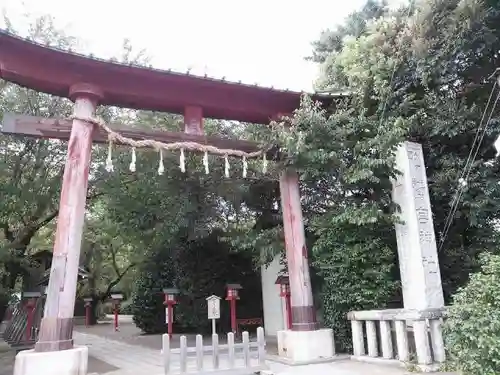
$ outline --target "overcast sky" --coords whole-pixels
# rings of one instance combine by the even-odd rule
[[[0,0],[0,8],[6,12],[15,27],[25,28],[31,19],[47,13],[54,17],[57,25],[82,41],[85,52],[104,58],[119,54],[124,38],[129,38],[135,49],[146,49],[154,67],[184,71],[191,67],[193,74],[207,74],[211,76],[266,86],[310,91],[317,72],[317,65],[303,60],[311,51],[310,43],[317,38],[322,30],[333,27],[351,12],[362,6],[365,0],[315,0],[301,1],[279,0],[255,0],[251,1],[233,0],[147,0],[136,1],[115,0]],[[2,19],[0,26],[4,27]]]

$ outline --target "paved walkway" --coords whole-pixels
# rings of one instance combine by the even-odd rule
[[[163,368],[162,357],[159,351],[149,348],[117,341],[108,338],[86,333],[79,332],[75,332],[75,340],[78,345],[88,345],[90,355],[120,369],[105,374],[107,375],[163,375]],[[378,366],[371,364],[355,362],[348,360],[344,360],[326,364],[292,367],[268,361],[269,368],[275,375],[306,375],[310,374],[321,375],[399,375],[411,374],[402,368]]]
[[[114,332],[111,326],[96,327],[88,329],[84,327],[75,327],[74,336],[76,345],[86,345],[89,349],[89,375],[164,375],[163,360],[160,350],[161,346],[161,336],[146,336],[137,334],[135,326],[124,324],[120,332]],[[277,375],[408,375],[413,373],[407,372],[404,368],[383,366],[346,360],[340,360],[332,363],[292,367],[267,360],[271,373]],[[13,371],[14,353],[7,345],[0,346],[0,375],[12,375]],[[172,354],[173,367],[179,367],[175,365],[177,354]]]

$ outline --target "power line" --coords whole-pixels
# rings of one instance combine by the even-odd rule
[[[481,126],[483,123],[490,105],[493,94],[498,82],[496,80],[493,86],[486,106],[484,110],[477,130],[476,135],[465,165],[460,177],[457,182],[459,187],[455,193],[451,208],[445,221],[445,225],[441,237],[438,251],[441,251],[452,224],[454,216],[457,210],[460,200],[465,188],[472,169],[472,167],[479,152],[483,140],[498,102],[500,99],[500,92],[498,93],[488,117],[488,118],[481,132]]]

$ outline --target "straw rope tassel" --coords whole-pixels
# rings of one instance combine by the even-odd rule
[[[230,177],[229,171],[230,167],[228,159],[228,155],[225,155],[225,177],[228,178]]]
[[[203,159],[204,169],[205,167],[205,172],[208,176],[209,172],[208,157],[208,153],[209,152],[205,151]]]
[[[158,175],[163,175],[164,173],[163,155],[163,151],[161,148],[159,151],[160,157],[158,171]]]
[[[185,159],[184,150],[182,147],[180,150],[180,163],[179,167],[182,173],[185,173],[186,169],[185,168]]]
[[[136,151],[135,147],[132,147],[132,153],[131,162],[129,166],[129,170],[132,172],[135,172],[136,170]]]
[[[107,172],[113,172],[114,170],[112,159],[112,142],[110,139],[108,147],[108,154],[106,162],[105,168]]]
[[[243,156],[242,160],[243,164],[243,168],[242,177],[245,178],[247,177],[247,161],[245,156]]]

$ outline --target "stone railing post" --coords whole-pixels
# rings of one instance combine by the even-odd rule
[[[355,356],[362,356],[366,354],[365,349],[364,337],[363,332],[363,322],[354,320],[352,320],[351,323],[352,336],[353,344],[353,352]]]
[[[409,352],[408,337],[406,327],[406,322],[399,320],[395,322],[395,330],[396,336],[397,352],[398,360],[405,362],[409,360]]]
[[[351,322],[353,346],[353,359],[371,362],[376,361],[393,361],[406,362],[411,359],[407,322],[412,322],[415,347],[418,368],[424,372],[437,370],[439,364],[445,361],[445,353],[442,332],[442,323],[446,313],[445,309],[439,309],[415,310],[397,309],[362,311],[349,312],[347,317]],[[363,331],[363,323],[365,324],[368,349],[366,355]],[[381,355],[379,352],[377,334],[377,323],[379,326]],[[392,327],[394,325],[395,337],[395,342],[393,342]]]
[[[381,346],[382,352],[382,357],[385,359],[393,359],[393,346],[392,341],[391,326],[390,321],[384,321],[379,321],[380,329]]]
[[[371,321],[366,321],[366,331],[367,335],[368,351],[368,355],[371,357],[377,357],[378,355],[378,349],[377,340],[376,327],[375,322],[370,320]]]

